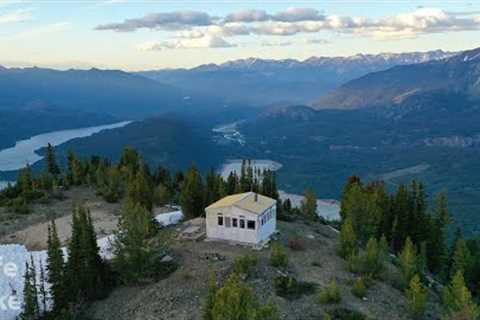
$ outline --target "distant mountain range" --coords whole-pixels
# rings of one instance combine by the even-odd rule
[[[57,107],[62,109],[111,115],[118,118],[138,119],[169,112],[186,113],[190,114],[203,113],[224,107],[224,103],[221,99],[193,93],[136,75],[118,70],[101,70],[97,69],[83,70],[71,70],[63,71],[39,68],[2,68],[0,72],[0,85],[2,89],[0,96],[0,111],[30,108],[37,106]]]
[[[414,64],[451,57],[457,53],[438,50],[435,51],[392,54],[365,55],[361,54],[349,57],[312,57],[303,61],[291,59],[281,60],[270,60],[253,58],[230,61],[219,65],[213,64],[202,65],[191,69],[167,69],[138,72],[138,74],[165,84],[209,95],[219,96],[231,101],[243,101],[250,104],[265,105],[282,102],[287,103],[306,103],[316,99],[326,92],[339,86],[350,80],[363,76],[369,73],[387,69],[399,65]]]
[[[480,47],[445,59],[411,65],[397,66],[387,70],[372,73],[351,81],[322,97],[312,105],[316,108],[353,109],[358,108],[398,106],[411,103],[412,99],[420,99],[426,96],[432,97],[436,92],[444,97],[446,92],[450,92],[456,95],[462,94],[471,99],[476,99],[480,97]]]

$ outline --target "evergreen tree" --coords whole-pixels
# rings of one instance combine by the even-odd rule
[[[304,193],[304,198],[301,203],[301,210],[303,214],[303,215],[309,219],[313,220],[318,218],[317,213],[317,199],[314,190],[310,188],[307,188]]]
[[[237,174],[234,172],[230,172],[230,173],[227,179],[226,188],[227,194],[230,195],[236,193],[239,183]]]
[[[46,157],[47,165],[47,169],[48,173],[54,176],[56,176],[60,174],[60,169],[57,163],[53,146],[49,143],[48,142],[47,149],[47,153]]]
[[[48,238],[47,245],[48,243],[47,256],[47,266],[46,268],[48,280],[50,284],[50,292],[53,303],[52,310],[56,313],[63,309],[66,305],[65,296],[65,291],[64,263],[63,252],[61,248],[61,244],[57,233],[55,221],[52,221],[48,227]]]
[[[39,310],[38,299],[38,295],[36,283],[36,278],[35,267],[33,262],[33,258],[32,256],[30,264],[26,263],[25,268],[23,298],[24,296],[23,309],[19,319],[26,320],[30,320],[39,319],[40,314]]]
[[[408,190],[404,185],[400,185],[395,196],[393,207],[394,215],[396,219],[395,228],[392,239],[393,249],[395,252],[399,252],[402,248],[404,244],[406,239],[410,233],[410,211],[411,207],[410,198]]]
[[[26,197],[29,197],[29,195],[33,190],[33,176],[31,168],[29,164],[27,164],[26,167],[21,170],[17,179],[17,185],[19,189],[21,194]]]
[[[446,319],[463,319],[474,320],[478,318],[480,314],[480,310],[473,300],[470,292],[466,286],[462,272],[458,271],[452,279],[450,285],[444,288],[443,297],[443,301],[446,315]]]
[[[407,285],[416,272],[417,261],[416,252],[415,248],[410,238],[408,237],[405,242],[405,244],[399,258],[400,258],[400,268],[402,272],[403,277]]]
[[[373,237],[367,242],[365,261],[365,266],[368,273],[376,277],[382,270],[384,266],[384,253],[380,247],[378,241]]]
[[[276,309],[272,304],[261,305],[256,297],[248,286],[241,282],[239,276],[234,272],[227,280],[224,286],[216,293],[214,305],[212,309],[212,320],[277,320],[278,316]]]
[[[462,237],[456,241],[455,248],[453,255],[451,259],[451,265],[450,274],[452,278],[457,272],[461,272],[464,275],[467,270],[467,268],[470,261],[471,255],[469,250],[464,239]]]
[[[213,308],[215,304],[215,297],[217,293],[218,289],[217,287],[215,274],[213,272],[210,274],[209,283],[207,297],[204,305],[202,311],[202,320],[213,320]]]
[[[448,253],[446,239],[447,225],[449,220],[447,198],[446,194],[442,192],[436,197],[436,205],[433,216],[431,229],[427,243],[427,250],[429,270],[436,273],[442,270],[442,268],[445,264]]]
[[[418,275],[414,275],[411,280],[409,286],[406,290],[405,293],[407,300],[407,304],[409,311],[411,315],[414,319],[422,319],[424,315],[426,307],[427,291],[422,284]]]
[[[114,251],[115,256],[113,262],[114,267],[117,271],[122,276],[122,280],[126,283],[133,283],[138,282],[145,273],[150,259],[153,253],[152,249],[149,245],[148,239],[154,234],[154,226],[152,223],[152,217],[151,213],[138,203],[134,203],[130,201],[126,201],[124,205],[118,226],[118,230],[115,234]]]
[[[144,166],[140,166],[140,168],[127,184],[127,198],[132,202],[139,205],[143,206],[147,210],[151,211],[153,207],[153,193],[149,184],[147,176],[144,169]]]
[[[209,205],[220,199],[220,189],[219,191],[220,185],[218,177],[218,176],[214,171],[213,169],[210,169],[207,175],[206,180],[206,191],[205,189],[206,194],[205,199],[206,197],[206,205]]]
[[[42,263],[40,262],[39,270],[40,272],[40,280],[38,292],[40,303],[41,301],[41,306],[40,310],[43,312],[47,312],[47,303],[48,293],[46,285],[47,285],[47,281],[44,267]]]
[[[73,211],[72,234],[70,242],[68,246],[68,257],[65,269],[66,282],[69,301],[74,302],[82,300],[90,301],[98,297],[102,294],[105,287],[105,274],[103,262],[99,254],[99,249],[97,245],[91,217],[87,210],[81,206],[77,206]]]
[[[204,189],[201,176],[194,165],[187,173],[182,188],[180,196],[180,202],[182,209],[182,211],[185,216],[185,218],[190,219],[201,216],[204,212]]]
[[[343,191],[341,199],[342,199],[341,204],[340,212],[340,216],[342,221],[346,220],[347,216],[347,212],[350,210],[349,206],[351,205],[350,204],[347,199],[349,196],[352,187],[356,186],[361,188],[362,184],[360,178],[357,176],[350,176],[348,179]]]
[[[344,258],[347,258],[355,254],[357,250],[357,238],[353,228],[353,225],[351,219],[347,217],[343,224],[341,229],[340,236],[339,255]]]

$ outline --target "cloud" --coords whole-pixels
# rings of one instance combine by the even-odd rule
[[[267,14],[267,12],[263,10],[241,10],[243,11],[236,12],[228,15],[224,18],[224,22],[226,23],[233,22],[254,22],[265,21],[271,19],[271,16]]]
[[[288,8],[287,10],[277,13],[271,18],[276,21],[288,22],[309,21],[320,21],[325,19],[325,16],[321,14],[318,10],[310,8]]]
[[[158,51],[172,49],[188,49],[211,48],[228,48],[236,45],[231,44],[220,37],[212,36],[204,36],[200,38],[184,39],[174,39],[162,41],[153,41],[144,43],[137,46],[137,49],[144,51]]]
[[[31,11],[33,10],[27,9],[21,9],[23,10],[18,10],[7,13],[0,15],[0,24],[14,23],[27,21],[32,19],[32,16]]]
[[[394,39],[415,38],[425,34],[463,31],[472,30],[480,30],[480,13],[475,11],[463,12],[453,12],[435,8],[420,7],[410,12],[400,13],[395,15],[372,18],[363,16],[329,15],[312,8],[291,8],[275,13],[270,13],[264,10],[244,10],[231,13],[221,17],[214,17],[205,12],[195,11],[179,11],[163,13],[152,13],[136,19],[128,19],[121,22],[96,26],[96,30],[111,30],[119,32],[132,32],[142,28],[155,30],[176,31],[176,37],[170,40],[157,42],[152,47],[166,49],[201,47],[226,47],[234,45],[223,39],[244,36],[275,36],[290,37],[299,34],[308,34],[313,35],[325,32],[363,37],[369,37],[381,40],[388,39]],[[325,40],[312,38],[304,43],[317,44],[325,44]]]
[[[198,11],[175,11],[177,12],[158,13],[154,13],[146,15],[144,17],[136,19],[127,19],[120,23],[113,23],[100,25],[95,28],[97,30],[111,30],[119,32],[131,32],[142,28],[153,29],[157,29],[178,30],[186,27],[199,26],[207,26],[212,24],[213,19],[209,14]]]

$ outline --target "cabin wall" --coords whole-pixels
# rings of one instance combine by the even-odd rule
[[[274,206],[264,212],[263,214],[258,216],[258,223],[260,227],[258,230],[258,235],[257,237],[260,243],[261,242],[266,241],[276,230],[276,206]],[[261,223],[261,220],[263,215],[268,215],[269,211],[270,213],[270,219],[267,219],[265,224],[262,227]]]
[[[257,219],[257,215],[248,211],[232,206],[227,207],[207,210],[206,217],[206,221],[207,237],[213,239],[220,239],[248,243],[258,243],[257,234],[259,223]],[[247,228],[247,220],[251,220],[255,221],[255,230],[251,230]],[[223,218],[223,226],[218,226],[218,218],[220,212]],[[245,228],[240,228],[240,219],[244,219],[245,223]],[[237,227],[233,227],[233,218],[237,219]],[[226,217],[230,219],[230,227],[227,227],[227,221]]]

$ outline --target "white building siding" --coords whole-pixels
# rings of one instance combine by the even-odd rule
[[[267,240],[276,230],[276,207],[274,206],[268,209],[262,214],[258,214],[233,206],[227,206],[229,207],[209,209],[206,212],[206,225],[207,237],[211,239],[216,239],[255,244],[257,244]],[[253,230],[248,228],[249,224],[248,221],[255,221],[255,229]],[[222,217],[222,225],[219,225],[218,217]],[[242,219],[245,222],[242,229]],[[265,223],[262,226],[262,217]],[[236,227],[235,224],[234,219],[236,219]]]

